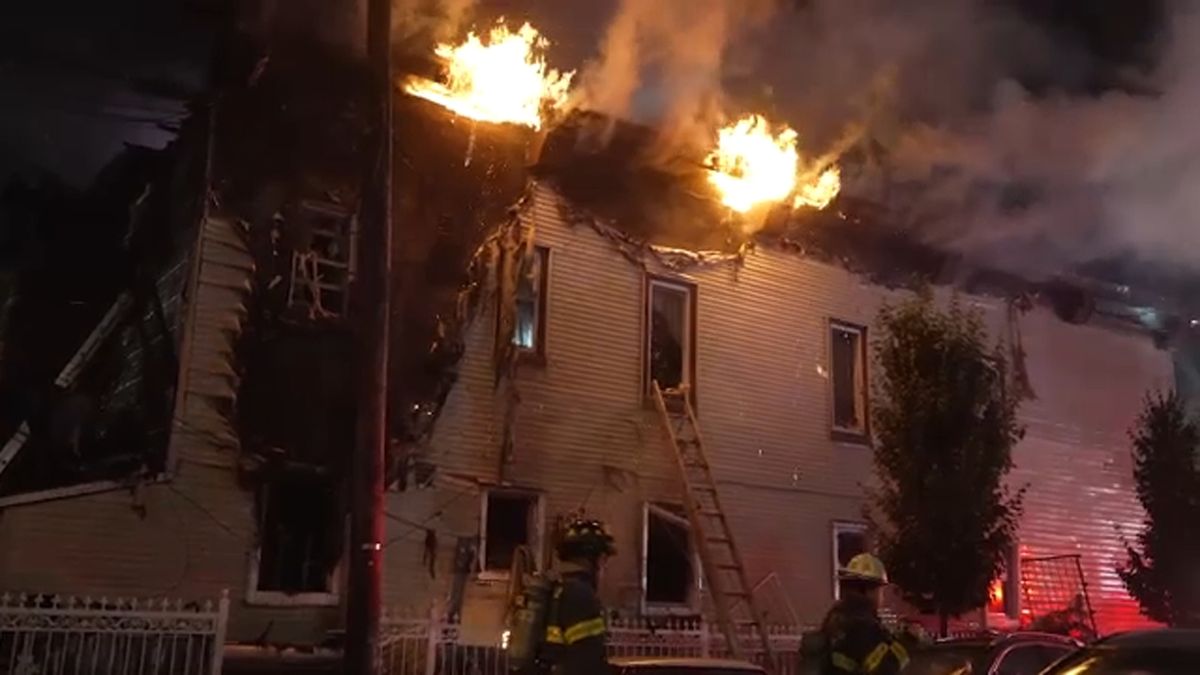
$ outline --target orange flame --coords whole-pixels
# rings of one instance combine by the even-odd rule
[[[798,133],[784,124],[775,134],[764,116],[751,114],[744,117],[718,131],[717,144],[706,160],[709,167],[709,181],[720,193],[724,204],[735,211],[745,213],[762,204],[783,202],[794,194],[793,209],[803,206],[824,209],[840,191],[840,173],[836,166],[820,172],[811,172],[802,184],[799,177],[800,157],[797,148]]]
[[[488,33],[485,40],[472,32],[458,45],[438,44],[434,52],[445,64],[444,83],[414,77],[403,87],[407,93],[428,100],[444,107],[458,115],[482,122],[516,124],[538,129],[543,124],[543,111],[561,109],[566,105],[568,91],[575,72],[560,73],[556,70],[547,68],[544,52],[550,42],[527,22],[516,32],[509,31],[502,17]]]
[[[800,185],[793,203],[793,208],[809,207],[819,210],[826,208],[840,192],[841,185],[840,176],[840,169],[836,166],[823,170],[815,180]]]
[[[783,201],[795,188],[797,166],[799,159],[796,147],[797,133],[785,125],[777,134],[773,134],[766,119],[759,115],[749,115],[719,130],[717,145],[706,159],[711,169],[708,175],[710,182],[721,193],[723,204],[742,214],[763,203]]]

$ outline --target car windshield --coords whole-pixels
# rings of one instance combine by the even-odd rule
[[[1200,672],[1200,646],[1195,649],[1114,649],[1096,648],[1084,650],[1058,663],[1046,675],[1194,675]]]
[[[928,648],[914,654],[908,668],[904,671],[906,675],[943,675],[981,673],[985,673],[986,646],[943,645]]]

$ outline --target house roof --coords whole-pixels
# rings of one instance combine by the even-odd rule
[[[909,228],[898,225],[883,205],[843,194],[826,210],[793,212],[785,207],[769,212],[754,234],[748,235],[742,221],[723,206],[707,179],[699,149],[663,150],[653,129],[587,112],[578,112],[548,132],[533,175],[550,182],[573,206],[643,243],[695,250],[737,251],[747,244],[772,246],[842,266],[890,288],[928,283],[956,286],[966,292],[1010,298],[1024,295],[1043,298],[1066,320],[1080,322],[1098,314],[1142,330],[1168,335],[1180,326],[1179,316],[1191,316],[1179,299],[1186,296],[1178,282],[1172,287],[1128,265],[1091,265],[1034,279],[925,242]],[[1147,283],[1135,286],[1122,279],[1142,279]]]

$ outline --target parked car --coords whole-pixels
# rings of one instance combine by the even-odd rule
[[[1200,672],[1200,630],[1182,630],[1160,629],[1119,634],[1099,641],[1073,654],[1046,671],[1044,675],[1193,675]]]
[[[941,640],[913,654],[906,675],[1037,675],[1047,667],[1078,649],[1081,644],[1069,638],[1052,634],[1019,632],[1004,635],[992,634]]]
[[[613,675],[766,675],[763,667],[741,661],[700,658],[634,657],[632,658],[619,658],[610,660]]]

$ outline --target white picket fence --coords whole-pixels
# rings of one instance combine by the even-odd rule
[[[227,593],[216,602],[186,603],[182,600],[109,598],[3,593],[0,597],[0,675],[219,675],[229,608]]]
[[[387,675],[506,675],[508,668],[507,654],[503,647],[504,637],[502,631],[497,631],[491,644],[463,640],[460,626],[427,618],[402,618],[393,616],[385,619],[383,626],[383,659]],[[724,658],[729,657],[724,638],[717,628],[706,622],[697,620],[614,620],[609,626],[608,647],[610,657],[701,657]],[[774,672],[778,675],[790,675],[796,672],[801,636],[805,629],[793,626],[771,626],[769,632],[777,667]],[[750,651],[750,659],[762,664],[763,654],[749,635],[740,640]]]

